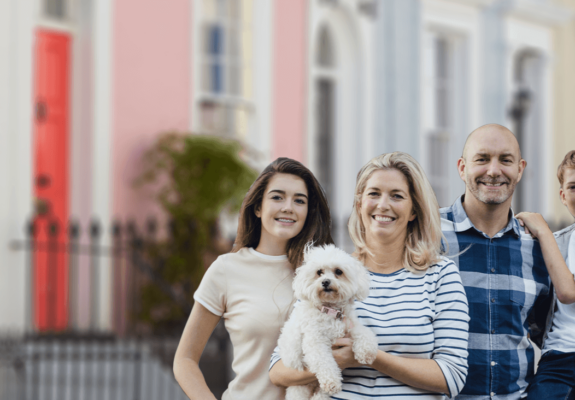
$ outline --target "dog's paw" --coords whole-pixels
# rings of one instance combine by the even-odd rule
[[[324,392],[330,395],[334,395],[342,390],[342,385],[341,380],[333,379],[322,379],[320,380],[319,381],[320,385],[320,389]]]
[[[375,361],[377,352],[373,353],[365,352],[367,353],[356,353],[355,355],[355,359],[360,363],[366,365],[370,365]]]
[[[354,343],[353,349],[355,358],[358,362],[362,364],[371,365],[375,361],[377,354],[378,349],[378,345],[376,340],[369,340],[367,341],[358,341]]]

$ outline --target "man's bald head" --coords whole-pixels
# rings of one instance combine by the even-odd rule
[[[488,134],[492,134],[507,135],[512,138],[518,159],[521,159],[521,152],[519,144],[514,134],[507,128],[499,124],[491,123],[482,126],[476,129],[469,134],[467,138],[463,149],[462,158],[467,159],[468,148],[477,141],[480,140],[481,136]]]
[[[525,160],[521,159],[521,154],[518,141],[510,130],[498,124],[488,124],[477,129],[469,135],[465,144],[462,157],[458,161],[458,169],[461,179],[466,183],[466,201],[477,201],[486,205],[509,207],[516,184],[520,181],[526,164]]]

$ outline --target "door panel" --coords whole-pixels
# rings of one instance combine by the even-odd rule
[[[67,255],[64,244],[67,238],[68,204],[68,144],[70,35],[37,29],[35,52],[35,89],[34,182],[34,191],[36,207],[35,225],[36,223],[35,237],[38,245],[34,254],[34,304],[36,328],[40,330],[62,330],[68,325],[68,280]]]

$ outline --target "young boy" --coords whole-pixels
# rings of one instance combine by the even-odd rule
[[[547,268],[555,289],[555,304],[551,312],[550,319],[544,341],[541,359],[535,376],[528,387],[528,400],[553,399],[575,399],[575,239],[575,223],[553,235],[541,214],[527,213],[521,213],[516,216],[526,228],[526,233],[530,233],[539,240]],[[560,183],[560,197],[562,202],[568,209],[571,215],[575,217],[575,150],[569,152],[559,166],[557,175]]]

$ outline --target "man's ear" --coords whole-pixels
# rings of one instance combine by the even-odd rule
[[[522,158],[519,162],[519,171],[518,178],[517,182],[519,182],[521,179],[524,171],[527,165],[527,162],[523,159]]]
[[[460,178],[464,181],[462,182],[466,182],[465,176],[465,172],[466,162],[464,158],[462,157],[458,159],[457,166]]]

